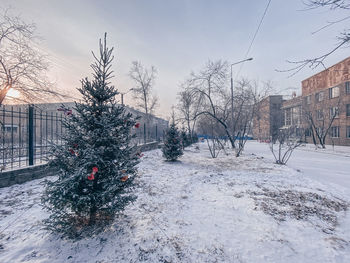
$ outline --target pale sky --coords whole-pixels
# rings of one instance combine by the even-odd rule
[[[189,74],[192,70],[198,70],[209,60],[223,59],[233,63],[243,59],[266,6],[268,0],[201,0],[127,0],[123,1],[63,0],[0,0],[2,7],[12,7],[12,13],[19,14],[25,21],[37,23],[37,34],[43,38],[41,49],[48,53],[51,64],[50,75],[60,89],[69,90],[76,95],[75,88],[80,86],[80,79],[92,75],[89,66],[92,61],[91,50],[98,51],[98,40],[107,31],[109,45],[115,47],[115,60],[114,64],[115,76],[113,82],[120,91],[124,92],[132,88],[133,84],[128,76],[132,61],[137,60],[148,67],[155,66],[158,71],[154,89],[160,100],[160,106],[157,111],[157,115],[164,117],[168,116],[171,106],[176,103],[177,94],[180,90],[179,85]],[[284,90],[283,94],[291,94],[290,86],[301,94],[301,80],[322,70],[322,67],[315,70],[307,69],[288,79],[288,73],[278,73],[274,69],[286,69],[290,67],[286,60],[299,60],[320,55],[332,49],[336,42],[336,35],[342,31],[344,25],[338,24],[315,34],[311,33],[325,25],[327,21],[333,21],[343,17],[341,13],[334,13],[321,9],[305,11],[299,11],[305,8],[301,0],[272,0],[264,21],[248,56],[255,59],[245,64],[238,76],[263,81],[272,81],[277,90]],[[328,58],[325,64],[330,66],[349,56],[349,49],[343,48]],[[125,99],[126,104],[133,105],[132,98],[128,93]],[[234,66],[235,77],[240,66]]]

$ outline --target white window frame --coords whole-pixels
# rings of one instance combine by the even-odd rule
[[[319,102],[323,101],[324,97],[324,92],[322,91],[317,93],[316,92],[315,98],[316,96],[316,101]]]
[[[306,102],[307,104],[311,104],[311,95],[307,95],[309,96],[306,96]]]
[[[324,114],[322,109],[318,109],[317,111],[316,109],[316,119],[319,120],[323,120],[324,118]]]
[[[330,137],[335,138],[339,138],[340,136],[340,130],[339,126],[332,126],[330,132],[331,130],[330,135]]]
[[[332,119],[334,114],[335,114],[335,117],[333,118],[339,118],[339,107],[335,106],[336,107],[331,107],[329,110],[329,119]]]
[[[338,86],[334,86],[336,87],[329,88],[329,97],[330,99],[339,97],[340,93],[340,90]]]
[[[345,90],[346,94],[350,94],[350,81],[346,81],[348,82],[345,82]]]

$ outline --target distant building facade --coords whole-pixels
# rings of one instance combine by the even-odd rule
[[[343,145],[350,146],[350,56],[342,61],[302,81],[302,95],[298,97],[294,95],[292,99],[287,100],[283,100],[281,96],[270,96],[260,101],[258,113],[253,122],[253,136],[257,139],[264,139],[271,138],[277,125],[280,129],[287,128],[295,128],[297,133],[302,133],[306,142],[312,143],[315,138],[316,129],[320,132],[327,132],[326,144]],[[281,103],[280,112],[274,111],[271,102],[276,102],[276,97]],[[275,119],[270,117],[275,115]]]
[[[303,109],[305,117],[311,116],[315,124],[316,129],[327,129],[328,136],[326,138],[326,144],[345,145],[350,147],[350,56],[344,60],[302,81],[302,87]],[[312,130],[306,133],[306,141],[312,143]],[[306,119],[304,123],[306,129],[312,129]]]
[[[259,102],[256,108],[256,113],[253,119],[253,127],[252,131],[253,133],[253,137],[260,140],[267,140],[274,136],[277,130],[282,126],[283,118],[281,108],[283,103],[283,99],[282,95],[275,95],[273,96],[269,96],[265,98]]]

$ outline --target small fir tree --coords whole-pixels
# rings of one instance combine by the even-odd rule
[[[131,146],[131,141],[134,137],[130,132],[135,126],[136,121],[131,114],[126,112],[124,107],[116,103],[115,97],[118,93],[117,89],[109,83],[112,76],[111,65],[113,58],[112,54],[113,48],[106,48],[106,34],[103,43],[100,39],[100,47],[99,58],[93,54],[95,60],[91,67],[93,71],[93,81],[86,78],[81,81],[82,86],[79,90],[83,97],[84,103],[76,103],[73,114],[62,122],[66,132],[62,139],[67,143],[55,146],[52,151],[54,157],[49,163],[50,167],[55,167],[58,172],[58,179],[48,183],[42,198],[43,205],[52,214],[46,221],[48,228],[66,234],[71,237],[77,237],[84,233],[103,229],[108,223],[112,222],[115,215],[126,207],[135,197],[132,193],[133,183],[136,171],[136,165],[139,160],[135,146]]]
[[[166,132],[164,144],[162,149],[163,155],[168,161],[176,161],[183,153],[180,135],[179,132],[174,123],[172,123],[169,128]]]

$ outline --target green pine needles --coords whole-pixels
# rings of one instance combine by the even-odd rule
[[[73,114],[67,117],[63,124],[66,132],[62,139],[66,144],[54,146],[52,153],[54,157],[48,164],[52,167],[56,167],[58,174],[58,180],[48,182],[42,198],[43,207],[50,212],[49,218],[45,221],[48,228],[72,238],[80,237],[85,233],[95,233],[109,225],[117,214],[121,211],[132,201],[136,198],[132,193],[136,171],[136,165],[139,161],[136,148],[131,144],[134,136],[130,133],[137,121],[130,113],[126,113],[124,106],[117,105],[115,97],[119,92],[109,81],[113,77],[111,67],[113,59],[112,53],[113,49],[106,46],[106,33],[103,41],[100,40],[99,57],[93,53],[94,61],[91,67],[93,71],[93,80],[86,78],[81,81],[82,85],[79,90],[83,97],[83,103],[76,103]]]
[[[182,142],[180,136],[180,134],[174,123],[172,123],[166,133],[164,144],[162,149],[163,155],[168,161],[176,161],[182,154],[183,156]]]

